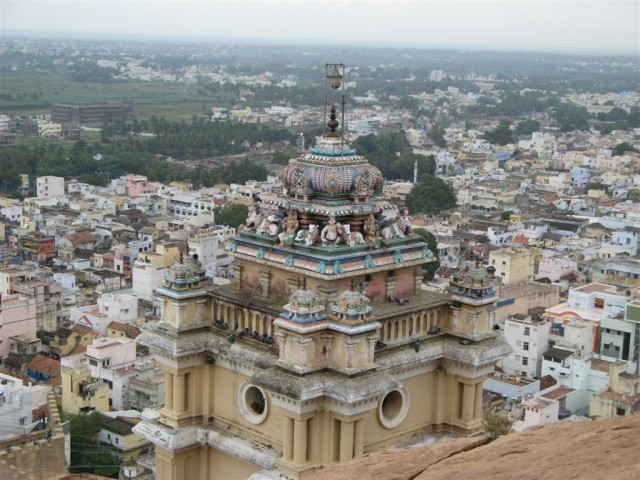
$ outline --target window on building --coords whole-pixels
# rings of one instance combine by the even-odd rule
[[[616,415],[620,416],[624,416],[626,412],[624,408],[617,407],[616,410]]]
[[[522,365],[523,365],[527,366],[528,364],[528,357],[522,357]]]
[[[523,345],[523,350],[528,351],[529,349],[529,342],[524,342]]]
[[[104,359],[102,362],[102,366],[105,367],[109,367],[110,365],[110,359]]]
[[[22,417],[19,419],[19,423],[22,427],[23,426],[26,424],[26,417]]]
[[[91,366],[96,366],[98,365],[97,360],[91,358],[90,357],[89,362]]]
[[[530,327],[524,327],[524,335],[529,336],[530,334]]]
[[[526,371],[522,371],[521,374],[522,377],[527,377],[527,373]]]

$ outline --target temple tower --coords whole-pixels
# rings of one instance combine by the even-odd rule
[[[282,174],[283,195],[264,195],[250,207],[250,214],[226,248],[234,258],[232,284],[205,289],[196,279],[197,259],[176,262],[158,292],[164,304],[161,321],[146,323],[138,340],[159,357],[168,378],[165,407],[144,412],[145,419],[135,429],[155,444],[158,479],[196,478],[211,479],[245,478],[258,471],[281,472],[292,478],[302,478],[329,465],[389,446],[401,445],[441,429],[468,435],[481,430],[482,382],[493,369],[495,362],[511,352],[490,326],[496,297],[490,272],[469,271],[453,282],[447,295],[422,290],[422,265],[435,260],[421,237],[412,233],[409,212],[383,198],[381,172],[345,143],[339,128],[339,112],[334,102],[327,103],[328,128],[313,148],[290,161]],[[329,91],[340,91],[344,67],[327,65]]]

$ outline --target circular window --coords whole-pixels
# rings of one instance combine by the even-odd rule
[[[389,429],[397,427],[406,418],[409,407],[409,398],[407,392],[403,389],[399,390],[394,390],[385,395],[380,402],[378,410],[378,416],[381,423],[384,427]]]
[[[266,418],[268,407],[264,391],[260,388],[245,382],[241,386],[238,392],[238,404],[242,414],[246,420],[253,424],[261,424]]]

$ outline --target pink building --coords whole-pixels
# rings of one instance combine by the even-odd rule
[[[616,171],[620,162],[621,157],[611,157],[604,155],[597,155],[594,163],[594,167],[596,170],[607,171],[612,171],[610,172]]]
[[[548,258],[544,258],[540,261],[538,271],[535,277],[536,280],[547,278],[550,282],[557,282],[565,275],[572,273],[576,273],[578,271],[577,262],[566,258],[550,257]]]
[[[37,329],[36,316],[36,302],[35,298],[14,294],[12,295],[0,295],[0,358],[6,358],[10,350],[10,337],[22,334],[35,338]]]
[[[152,193],[156,191],[158,187],[158,185],[154,183],[149,183],[146,176],[134,174],[128,174],[125,178],[126,195],[130,197],[137,197],[142,195],[146,193]]]

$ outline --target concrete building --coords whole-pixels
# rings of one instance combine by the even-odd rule
[[[626,368],[626,362],[618,362],[610,364],[609,378],[609,382],[608,386],[591,395],[589,416],[597,419],[618,416],[628,415],[640,412],[640,376],[627,373]]]
[[[58,123],[75,126],[82,125],[101,125],[108,120],[117,119],[127,119],[132,113],[132,106],[130,103],[108,102],[95,102],[91,103],[85,103],[69,104],[57,103],[52,105],[51,110],[51,121]]]
[[[624,312],[624,308],[630,299],[624,290],[620,290],[613,286],[597,283],[593,283],[569,289],[568,301],[559,304],[546,310],[544,316],[551,325],[550,341],[556,345],[576,348],[583,352],[599,353],[600,345],[601,322],[607,317],[613,319]]]
[[[92,377],[90,372],[87,368],[81,367],[64,370],[62,373],[62,410],[69,414],[73,414],[81,412],[90,412],[94,411],[103,412],[109,411],[109,387],[105,381],[95,381]]]
[[[63,177],[49,176],[44,176],[42,177],[37,177],[36,182],[36,196],[41,198],[52,197],[60,197],[65,195],[65,181]]]
[[[134,373],[129,382],[129,402],[130,408],[141,411],[147,408],[152,408],[164,405],[165,393],[165,380],[164,373],[157,362],[149,359],[136,361],[134,364]]]
[[[495,276],[502,279],[503,285],[522,280],[533,280],[534,270],[534,255],[531,249],[522,248],[518,249],[510,248],[500,248],[489,252],[489,264],[496,269]]]
[[[36,336],[37,329],[36,312],[36,303],[35,299],[21,295],[14,294],[12,295],[0,295],[0,358],[4,359],[8,356],[10,348],[10,338],[19,335],[26,335],[32,338]]]
[[[133,427],[139,423],[139,419],[125,416],[117,416],[114,418],[102,415],[101,420],[101,428],[98,434],[98,440],[101,444],[110,448],[119,457],[125,462],[134,460],[139,457],[143,450],[147,450],[151,445],[149,441],[133,432]]]
[[[28,386],[24,386],[22,379],[0,373],[0,440],[10,437],[23,435],[32,431],[38,427],[38,419],[34,423],[33,415],[33,411],[47,404],[47,399],[50,388],[42,385]]]
[[[494,278],[481,267],[469,269],[452,280],[448,296],[422,290],[422,265],[435,259],[419,236],[378,232],[373,207],[402,218],[381,196],[382,178],[378,170],[344,144],[333,127],[313,149],[288,165],[283,175],[285,196],[261,194],[261,212],[291,215],[310,236],[306,244],[280,240],[245,227],[230,241],[227,252],[234,257],[234,282],[208,290],[202,287],[204,271],[199,261],[191,256],[173,263],[157,293],[162,302],[161,320],[147,322],[137,340],[152,351],[165,373],[165,406],[142,414],[144,419],[134,430],[155,444],[157,479],[204,478],[212,479],[246,478],[263,469],[300,479],[327,466],[414,439],[444,428],[470,434],[482,430],[482,385],[497,361],[511,350],[493,329],[497,293]],[[323,245],[314,241],[318,226],[330,236],[336,219],[368,240],[354,243]],[[341,182],[330,172],[337,169],[354,182]]]
[[[129,409],[129,380],[133,374],[132,369],[128,369],[136,360],[136,346],[133,340],[126,338],[102,338],[97,339],[87,347],[86,356],[88,360],[90,374],[92,378],[101,380],[108,384],[109,390],[109,405],[118,410]]]
[[[505,373],[523,376],[529,378],[541,378],[542,354],[548,350],[549,342],[549,335],[551,324],[536,314],[516,314],[506,319],[504,329],[505,337],[514,350],[514,353],[503,360],[503,368]]]

